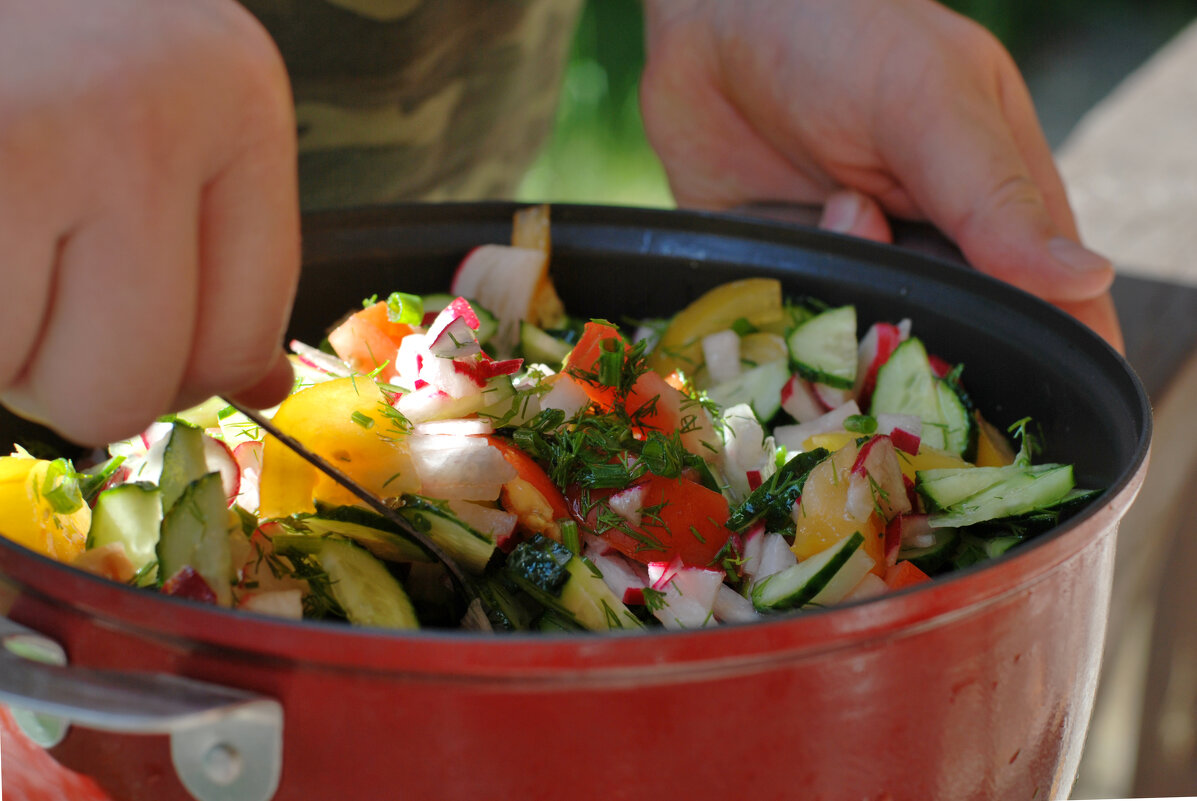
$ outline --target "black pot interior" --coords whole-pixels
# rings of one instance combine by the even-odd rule
[[[552,209],[553,277],[567,309],[576,316],[623,320],[672,314],[703,291],[723,282],[752,275],[778,277],[789,295],[811,295],[833,304],[856,303],[862,328],[873,321],[912,318],[915,332],[934,354],[965,366],[963,380],[980,410],[1001,427],[1029,415],[1043,428],[1047,448],[1040,461],[1074,462],[1079,486],[1118,489],[1145,458],[1151,417],[1145,394],[1129,366],[1089,330],[1042,301],[968,269],[896,248],[880,246],[796,226],[699,213],[561,205]],[[372,293],[447,291],[455,267],[473,246],[510,241],[512,203],[399,206],[312,214],[304,219],[305,266],[288,336],[318,344],[332,323]],[[0,437],[7,441],[61,441],[6,414],[0,421]]]

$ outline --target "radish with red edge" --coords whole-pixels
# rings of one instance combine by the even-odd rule
[[[637,566],[618,553],[610,549],[601,550],[597,547],[592,548],[588,545],[582,552],[602,575],[603,580],[616,596],[626,604],[643,605],[645,601],[643,591],[647,584],[647,577],[637,570]]]
[[[161,588],[161,593],[214,605],[218,605],[218,599],[215,592],[204,578],[191,565],[185,565],[174,574],[165,580]]]
[[[903,474],[891,439],[883,434],[872,437],[861,446],[850,472],[846,510],[856,519],[864,519],[870,511],[876,511],[887,521],[898,515],[907,513],[911,509],[905,488]]]
[[[861,340],[858,350],[858,368],[856,381],[853,391],[859,405],[866,409],[874,388],[878,369],[884,364],[903,339],[898,327],[889,323],[879,322],[872,325]]]
[[[697,567],[683,567],[678,559],[666,565],[659,563],[650,563],[649,568],[650,579],[654,577],[655,567],[661,575],[653,581],[652,588],[662,593],[661,604],[652,610],[654,615],[666,629],[696,628],[714,623],[713,607],[724,578],[723,571]]]
[[[900,428],[894,428],[889,435],[895,447],[909,454],[914,455],[918,454],[921,442],[920,437]]]
[[[259,506],[259,484],[262,461],[263,442],[258,441],[248,441],[237,444],[233,449],[233,456],[240,471],[239,489],[235,500],[237,504],[248,511],[256,512]]]
[[[637,484],[613,494],[609,497],[608,502],[610,509],[622,518],[632,527],[640,526],[642,518],[641,511],[643,507],[645,493],[647,488],[646,484]]]
[[[848,402],[853,400],[853,394],[851,389],[839,388],[820,383],[813,383],[812,388],[813,392],[824,410],[828,411],[836,409]]]
[[[204,433],[203,437],[204,459],[209,471],[220,472],[222,484],[228,504],[232,506],[236,501],[240,493],[241,481],[241,469],[232,449],[225,442],[215,439]]]
[[[426,333],[428,349],[433,355],[448,358],[456,358],[471,355],[482,351],[474,332],[479,328],[479,320],[467,301],[459,296],[439,313]]]
[[[800,423],[810,422],[822,416],[825,412],[823,405],[815,394],[811,384],[796,373],[790,379],[783,388],[781,394],[781,406],[790,416]]]
[[[758,576],[760,572],[766,528],[764,522],[758,522],[741,536],[741,573],[744,577],[751,578]]]

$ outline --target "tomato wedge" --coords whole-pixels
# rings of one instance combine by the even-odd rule
[[[329,342],[338,356],[355,370],[362,373],[370,373],[382,365],[386,365],[379,377],[385,381],[391,381],[395,375],[395,358],[401,340],[413,331],[411,326],[389,320],[387,302],[379,301],[350,316],[328,335]]]
[[[709,454],[709,446],[702,443],[716,443],[716,435],[707,413],[659,374],[648,370],[638,376],[623,402],[624,409],[631,415],[637,415],[641,430],[655,430],[668,433],[678,431],[687,450],[702,455]],[[592,321],[587,323],[579,341],[566,359],[564,370],[575,378],[591,400],[605,410],[612,410],[620,401],[618,390],[592,379],[598,372],[601,353],[617,348],[628,349],[627,344],[616,329],[609,324]]]
[[[505,459],[518,472],[516,478],[504,484],[500,498],[500,505],[507,511],[516,515],[519,525],[530,532],[539,533],[560,542],[561,536],[558,521],[571,518],[571,512],[562,493],[536,460],[509,441],[495,436],[489,436],[487,441],[500,451]]]
[[[634,526],[626,520],[614,518],[607,501],[614,495],[628,490],[593,490],[585,494],[574,487],[566,495],[575,518],[583,526],[602,537],[609,545],[630,558],[643,563],[669,561],[678,556],[685,565],[704,567],[712,564],[732,534],[726,525],[730,513],[727,501],[722,495],[686,478],[669,478],[651,475],[632,486],[642,492],[640,523]],[[619,527],[609,527],[616,521]]]

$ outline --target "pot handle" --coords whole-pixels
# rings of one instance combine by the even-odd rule
[[[67,666],[64,650],[53,640],[0,615],[0,702],[12,705],[14,716],[23,730],[45,748],[60,742],[71,724],[112,732],[169,735],[172,760],[181,782],[197,801],[268,801],[275,795],[281,774],[283,711],[278,701],[243,691],[168,674],[102,670]]]

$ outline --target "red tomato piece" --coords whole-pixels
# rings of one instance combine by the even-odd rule
[[[885,582],[890,590],[897,590],[921,583],[931,581],[930,577],[914,564],[908,561],[900,561],[888,569],[885,576]]]
[[[711,565],[732,534],[726,526],[729,515],[728,501],[720,494],[685,478],[672,478],[650,475],[636,486],[644,487],[641,517],[638,526],[626,521],[619,527],[607,528],[599,534],[608,544],[630,558],[643,563],[669,561],[678,556],[685,565],[703,567]],[[610,496],[623,490],[596,490],[588,493],[590,508],[583,508],[582,492],[575,489],[566,494],[574,515],[580,524],[597,533],[599,510]]]
[[[411,326],[390,321],[386,302],[380,301],[353,314],[329,334],[329,342],[338,356],[355,370],[362,373],[370,373],[383,364],[387,365],[379,376],[383,381],[390,381],[395,377],[394,363],[399,344],[403,338],[414,331]]]
[[[516,515],[520,526],[529,531],[540,533],[560,542],[561,536],[557,521],[571,518],[571,512],[564,496],[537,461],[512,443],[499,437],[492,436],[487,438],[490,444],[500,450],[506,461],[517,470],[517,478],[504,485],[500,499],[503,508]]]

